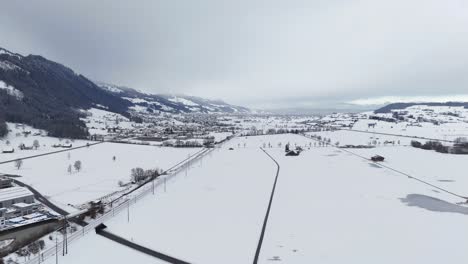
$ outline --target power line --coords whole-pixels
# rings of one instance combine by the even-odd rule
[[[372,162],[378,166],[385,168],[397,173],[405,176],[411,179],[413,179],[424,184],[432,187],[449,194],[463,199],[468,200],[468,196],[465,196],[457,194],[448,190],[435,185],[409,174],[398,170],[386,165],[370,160],[366,157],[343,148],[336,147],[328,143],[325,143],[325,144],[337,149],[348,153],[371,162]],[[308,137],[308,136],[301,134],[301,136],[317,141],[316,139]]]

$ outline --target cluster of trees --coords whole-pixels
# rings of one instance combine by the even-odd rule
[[[369,119],[374,120],[376,120],[388,122],[392,122],[396,123],[397,121],[397,119],[393,118],[385,117],[377,116],[371,115],[373,116],[369,116]]]
[[[31,243],[25,247],[22,248],[15,252],[17,255],[23,257],[27,257],[31,255],[31,254],[35,255],[39,253],[40,251],[44,250],[45,246],[45,242],[41,239],[42,240],[38,240]]]
[[[468,154],[468,139],[465,137],[458,137],[460,138],[456,138],[454,142],[453,150],[452,150],[454,154]]]
[[[139,167],[137,167],[132,169],[131,170],[131,175],[130,179],[132,183],[140,183],[145,181],[151,178],[155,178],[161,175],[162,171],[159,169],[153,169],[145,170]]]
[[[167,146],[182,147],[202,147],[202,145],[200,142],[193,140],[189,140],[185,141],[181,140],[177,140],[173,143],[169,141],[164,142],[163,145]]]
[[[322,146],[331,145],[332,143],[330,138],[326,138],[318,135],[311,135],[310,137],[318,141],[318,142],[314,143],[314,147],[318,143],[318,146]],[[336,142],[335,145],[338,146],[339,144],[339,142]]]
[[[7,135],[8,131],[8,128],[4,119],[0,117],[0,138],[1,138]]]
[[[411,146],[417,148],[419,148],[427,150],[435,150],[436,152],[445,153],[449,153],[449,147],[447,146],[445,146],[441,143],[437,141],[427,141],[426,143],[422,144],[421,142],[413,140],[412,142],[411,140]]]
[[[74,162],[73,167],[77,172],[81,171],[82,167],[82,162],[79,160],[78,160]],[[67,169],[67,171],[70,175],[73,172],[72,165],[70,164]]]
[[[263,130],[258,130],[254,127],[252,128],[251,128],[249,132],[241,134],[243,135],[241,136],[247,136],[266,135],[283,134],[287,134],[289,133],[294,134],[298,134],[306,132],[308,130],[302,129],[286,129],[282,128],[278,129],[271,128],[265,131]]]

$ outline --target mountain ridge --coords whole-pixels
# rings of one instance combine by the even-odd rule
[[[24,123],[37,128],[47,130],[51,136],[60,137],[86,138],[88,134],[87,127],[81,119],[83,115],[81,109],[99,108],[108,111],[121,114],[130,118],[143,112],[147,114],[164,113],[248,113],[249,109],[228,104],[220,100],[212,100],[196,97],[181,95],[159,95],[144,93],[131,88],[107,84],[105,85],[96,83],[66,66],[39,55],[30,55],[24,56],[0,47],[0,138],[5,135],[4,122]]]
[[[111,93],[118,95],[127,100],[128,100],[138,106],[146,107],[150,111],[156,111],[172,113],[223,113],[227,114],[242,113],[251,113],[250,109],[240,106],[232,105],[220,99],[213,100],[200,97],[180,94],[155,94],[138,91],[138,89],[101,82],[96,82],[101,88]]]
[[[375,110],[374,109],[374,113],[389,113],[393,110],[398,110],[405,109],[405,108],[417,105],[439,106],[444,106],[461,107],[468,108],[468,102],[447,102],[443,103],[439,102],[416,102],[412,103],[392,103],[384,106]]]

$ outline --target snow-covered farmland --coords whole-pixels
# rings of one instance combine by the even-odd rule
[[[255,251],[276,170],[275,164],[258,148],[250,148],[229,150],[225,147],[211,153],[200,161],[193,164],[186,174],[183,170],[167,184],[165,193],[163,185],[159,185],[154,196],[150,194],[130,207],[130,221],[128,221],[126,209],[107,223],[109,231],[139,244],[192,263],[248,263],[252,261]],[[116,243],[113,248],[100,248],[103,238],[93,234],[89,234],[93,239],[87,238],[86,246],[73,245],[70,255],[60,260],[61,263],[72,263],[77,256],[93,256],[110,254],[122,246]],[[124,260],[132,258],[127,256],[113,263],[128,263]],[[132,256],[141,257],[139,252],[133,251]],[[142,263],[159,263],[154,259]]]
[[[103,143],[97,145],[60,153],[24,160],[23,165],[18,171],[12,163],[0,164],[0,172],[22,176],[18,180],[30,185],[46,196],[53,202],[67,210],[72,210],[67,204],[78,205],[96,199],[122,189],[118,184],[119,180],[127,183],[130,179],[130,169],[137,167],[141,167],[145,169],[152,169],[156,168],[167,169],[201,149],[197,148],[166,148],[126,144],[108,143]],[[82,170],[76,171],[73,167],[75,161],[82,161]],[[71,164],[72,172],[67,171]],[[116,161],[112,160],[115,155]]]
[[[416,137],[422,137],[446,140],[453,140],[459,137],[468,137],[468,123],[460,122],[448,123],[444,123],[437,125],[427,122],[412,123],[404,122],[396,123],[365,119],[363,119],[358,121],[354,124],[353,129],[358,130],[362,130],[370,132],[385,133]],[[369,128],[368,124],[375,124],[375,127]]]
[[[158,261],[153,257],[140,253],[138,253],[132,249],[116,244],[116,243],[105,238],[92,233],[86,235],[70,245],[68,254],[64,258],[59,252],[59,263],[68,264],[85,264],[83,263],[92,264],[110,263],[117,264],[126,264],[130,263],[139,264],[165,264],[168,262]],[[55,255],[45,260],[44,264],[56,264]]]
[[[370,157],[377,154],[385,157],[384,165],[391,167],[440,187],[445,188],[460,195],[468,197],[468,177],[466,171],[466,164],[468,164],[468,155],[458,155],[441,153],[431,150],[426,150],[410,147],[394,147],[390,148],[362,149],[354,149],[350,151],[366,157]]]
[[[30,156],[38,155],[54,151],[63,150],[63,148],[53,148],[52,145],[57,144],[70,144],[74,147],[85,146],[89,143],[94,143],[86,140],[73,140],[61,139],[47,136],[47,132],[42,130],[36,129],[26,125],[11,123],[7,123],[8,129],[10,131],[5,137],[0,139],[0,157],[0,162],[22,158]],[[18,146],[23,144],[27,147],[33,148],[28,150],[20,150]],[[13,149],[14,153],[1,153],[3,149],[4,151],[9,149]],[[40,145],[36,149],[33,144],[36,139]]]
[[[280,177],[261,256],[261,263],[270,263],[271,259],[285,263],[459,263],[464,263],[468,258],[468,252],[464,249],[468,243],[467,232],[468,207],[455,204],[464,200],[438,191],[428,186],[386,169],[380,168],[370,162],[334,148],[313,148],[304,152],[298,157],[285,157],[283,151],[273,149],[269,151],[281,165]],[[418,165],[412,171],[418,171]]]
[[[386,145],[385,142],[393,142],[397,145],[409,145],[412,139],[411,138],[383,135],[371,133],[367,133],[355,131],[343,130],[335,130],[333,131],[309,132],[306,134],[311,135],[319,136],[323,139],[330,139],[330,144],[334,145],[338,142],[340,146],[349,145],[361,145],[365,146],[372,145],[379,145],[383,146]],[[426,140],[419,140],[424,143]],[[389,145],[393,145],[393,143],[389,143]],[[400,142],[400,144],[397,143]]]
[[[93,108],[86,110],[81,111],[86,114],[86,118],[82,118],[88,128],[91,135],[104,135],[108,134],[108,128],[132,128],[133,122],[129,121],[129,119],[119,114],[99,109],[95,108]]]
[[[129,214],[124,210],[106,223],[109,231],[147,247],[193,263],[249,263],[253,260],[277,166],[258,147],[264,147],[279,162],[280,170],[278,182],[260,256],[260,263],[465,263],[468,258],[466,247],[468,243],[468,208],[462,199],[377,165],[343,150],[331,147],[310,147],[314,141],[299,135],[287,134],[270,136],[238,137],[228,142],[186,171],[182,171],[168,183],[164,192],[163,185],[159,185],[154,196],[150,194],[130,207]],[[419,177],[427,177],[436,185],[465,195],[462,164],[466,163],[465,157],[414,149],[410,147],[381,148],[352,150],[366,157],[373,154],[382,154],[388,159],[383,163]],[[140,252],[128,250],[121,245],[107,241],[97,235],[89,233],[83,240],[73,244],[67,257],[59,259],[61,264],[78,263],[76,258],[94,260],[118,252],[112,263],[127,263],[129,258],[140,263],[160,263],[155,259],[147,259]],[[284,157],[284,146],[288,141],[291,145],[308,146],[298,157]]]

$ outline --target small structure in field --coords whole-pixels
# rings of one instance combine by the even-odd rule
[[[295,150],[291,150],[287,152],[286,152],[285,156],[299,156],[300,152],[301,151]]]
[[[7,147],[2,149],[2,153],[14,153],[14,148],[10,147]]]
[[[380,162],[384,161],[385,158],[384,157],[379,155],[376,155],[372,157],[371,156],[371,160],[375,162]]]

